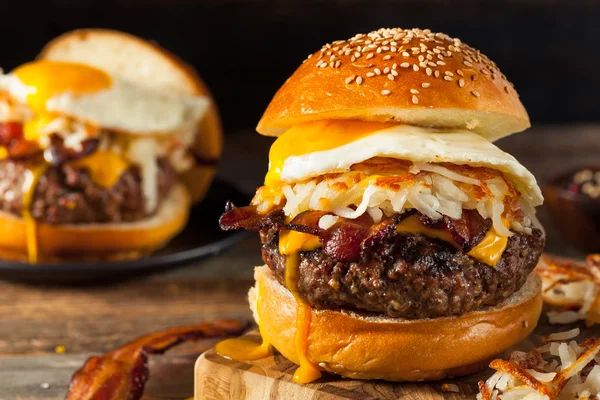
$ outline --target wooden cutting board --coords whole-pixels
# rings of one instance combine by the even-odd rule
[[[341,399],[363,400],[370,399],[386,400],[391,399],[434,400],[442,399],[451,400],[474,399],[478,392],[477,382],[488,378],[493,372],[490,368],[476,374],[460,378],[428,383],[393,383],[382,381],[364,381],[347,379],[325,374],[321,380],[311,384],[299,385],[292,382],[293,374],[297,366],[278,354],[264,359],[250,362],[239,362],[230,360],[220,356],[211,349],[197,359],[195,373],[195,400],[209,400],[238,399],[243,400],[282,399],[293,399],[297,400],[312,399],[336,400]],[[540,337],[553,332],[568,330],[580,326],[582,333],[577,340],[600,333],[600,328],[585,328],[583,324],[557,325],[548,324],[545,309],[535,332],[527,339],[514,348],[509,350],[506,354],[513,350],[530,350],[540,343]],[[446,383],[453,383],[459,386],[459,393],[444,391],[442,385]],[[258,333],[254,331],[247,335],[260,342]],[[419,349],[414,349],[417,356]]]

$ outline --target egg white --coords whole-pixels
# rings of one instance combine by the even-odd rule
[[[201,96],[196,97],[160,91],[140,86],[113,77],[109,88],[94,92],[77,94],[67,91],[56,95],[49,99],[46,104],[47,110],[71,117],[104,128],[132,134],[146,135],[183,134],[183,142],[191,142],[193,138],[193,129],[209,107],[210,101],[207,97]],[[8,74],[0,77],[0,87],[20,102],[26,103],[28,94],[36,92],[35,87],[28,86],[24,83],[14,74]]]
[[[533,175],[511,155],[503,151],[486,139],[470,131],[462,130],[445,131],[406,125],[397,125],[371,134],[355,141],[329,150],[319,151],[301,155],[288,157],[284,162],[280,177],[281,181],[289,183],[303,181],[327,173],[346,171],[354,164],[376,157],[387,157],[406,160],[417,163],[449,163],[479,167],[488,167],[503,172],[527,202],[532,206],[539,206],[543,201],[541,191]]]

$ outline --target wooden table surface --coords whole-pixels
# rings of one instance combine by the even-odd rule
[[[219,255],[179,269],[107,286],[63,287],[43,287],[4,282],[0,283],[0,399],[63,399],[70,378],[89,355],[107,351],[137,336],[164,328],[218,318],[233,318],[250,319],[245,295],[252,282],[252,267],[260,264],[259,241],[254,235]],[[527,132],[501,140],[498,145],[514,155],[537,176],[540,184],[567,168],[600,162],[600,125],[540,126]],[[252,192],[260,183],[266,168],[268,147],[272,140],[259,137],[249,130],[229,137],[220,171],[221,176],[235,183],[247,192]],[[148,399],[179,399],[193,396],[193,353],[201,350],[206,344],[187,346],[163,356],[152,357],[151,376],[146,392]],[[539,215],[548,232],[548,252],[579,258],[581,254],[564,243],[553,229],[542,206]],[[152,375],[152,371],[160,371],[164,364],[169,364],[168,371]],[[57,354],[56,346],[64,346],[65,354]]]

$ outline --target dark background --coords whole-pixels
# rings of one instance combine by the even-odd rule
[[[81,27],[102,27],[124,30],[158,42],[195,66],[212,90],[221,109],[227,136],[254,127],[275,91],[307,55],[325,43],[382,27],[420,27],[448,33],[481,50],[495,61],[517,88],[534,124],[545,122],[585,122],[599,120],[597,94],[600,84],[600,2],[575,0],[561,1],[524,0],[478,1],[447,1],[425,0],[396,1],[352,0],[271,0],[121,1],[97,1],[56,0],[43,2],[0,1],[1,65],[6,71],[33,58],[48,40],[66,31]]]

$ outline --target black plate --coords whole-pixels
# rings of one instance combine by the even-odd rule
[[[237,204],[243,205],[248,204],[249,198],[227,182],[216,179],[203,202],[192,209],[187,227],[163,249],[150,256],[138,260],[113,262],[59,263],[26,264],[0,260],[0,279],[32,283],[57,284],[103,282],[120,280],[170,267],[178,266],[195,261],[207,256],[216,254],[238,242],[244,236],[244,232],[224,232],[219,228],[218,219],[223,212],[226,201],[230,200]]]

